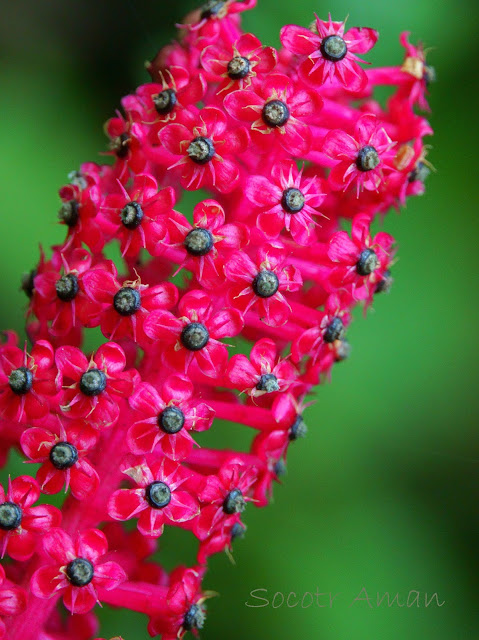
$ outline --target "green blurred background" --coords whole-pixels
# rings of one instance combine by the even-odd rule
[[[313,12],[340,20],[349,13],[349,24],[376,27],[381,37],[369,59],[376,64],[397,64],[403,57],[397,34],[406,29],[433,49],[427,58],[436,69],[438,81],[431,89],[431,123],[436,132],[429,158],[438,171],[428,179],[426,196],[412,200],[400,216],[390,213],[385,226],[398,239],[400,260],[394,268],[395,282],[390,296],[380,296],[365,320],[359,313],[349,333],[353,355],[333,371],[333,383],[319,388],[317,404],[305,414],[310,428],[307,439],[291,446],[284,486],[276,486],[274,503],[262,511],[250,506],[244,517],[249,529],[244,540],[235,543],[235,567],[224,554],[212,559],[205,585],[221,594],[209,603],[209,617],[202,639],[221,639],[309,637],[324,640],[409,639],[468,640],[479,637],[477,536],[479,519],[478,346],[477,100],[478,0],[404,0],[400,3],[352,0],[318,1],[259,0],[258,8],[244,17],[245,28],[258,34],[265,43],[277,45],[279,28],[285,23],[309,24]],[[121,2],[2,0],[0,32],[1,95],[0,100],[0,327],[22,330],[25,296],[18,290],[21,274],[36,264],[39,243],[46,247],[63,239],[63,230],[55,223],[59,202],[56,190],[82,161],[98,159],[98,150],[106,149],[101,124],[114,113],[120,97],[148,78],[142,63],[173,35],[173,26],[195,3],[135,0]],[[246,607],[253,589],[267,589],[270,602],[275,592],[339,592],[331,608]],[[147,639],[142,617],[104,608],[102,636],[121,634],[127,640]],[[167,532],[160,542],[166,567],[194,559],[190,536]],[[402,603],[412,589],[420,591],[420,607],[376,606],[376,593],[400,594]],[[234,427],[219,424],[216,430],[224,442],[244,442]],[[426,591],[446,604],[423,606]],[[374,606],[354,600],[364,587]]]

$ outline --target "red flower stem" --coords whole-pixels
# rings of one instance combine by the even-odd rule
[[[376,85],[402,85],[411,83],[415,81],[415,78],[409,73],[402,71],[400,67],[385,67],[379,68],[368,69],[368,73],[367,73],[369,84]]]
[[[219,469],[225,460],[227,460],[232,454],[232,452],[228,450],[218,450],[204,448],[193,450],[187,458],[187,463],[193,465],[198,468]],[[264,467],[264,462],[257,456],[241,452],[234,452],[235,458],[239,458],[249,465],[254,465],[260,468]]]
[[[111,592],[104,589],[99,590],[99,599],[103,602],[108,604],[125,608],[149,615],[156,615],[169,616],[169,611],[166,604],[167,600],[168,587],[161,586],[143,582],[134,582],[126,581]]]
[[[266,431],[282,428],[275,420],[270,410],[248,405],[237,404],[219,401],[212,401],[208,399],[207,404],[216,411],[216,418],[245,425],[259,430]]]
[[[278,327],[274,327],[267,325],[257,316],[248,313],[245,317],[245,327],[253,328],[258,336],[258,332],[263,335],[261,337],[266,336],[281,340],[286,343],[287,342],[292,341],[303,332],[304,328],[293,324],[290,322],[284,325]]]

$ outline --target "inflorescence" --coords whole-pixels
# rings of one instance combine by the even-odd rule
[[[29,299],[27,329],[32,348],[22,348],[11,331],[0,346],[0,439],[3,463],[14,446],[38,466],[36,474],[11,478],[0,496],[0,541],[2,557],[12,560],[0,570],[0,637],[17,640],[88,640],[98,633],[93,607],[100,601],[147,614],[149,634],[171,640],[204,627],[208,593],[202,585],[209,555],[232,549],[232,541],[244,534],[243,514],[250,503],[266,506],[274,483],[285,473],[288,445],[307,434],[303,414],[311,388],[330,377],[332,366],[350,355],[346,334],[355,305],[371,306],[377,294],[390,290],[395,252],[392,235],[370,230],[376,217],[423,192],[428,169],[424,137],[433,133],[428,122],[414,108],[427,109],[426,88],[434,73],[425,61],[423,47],[410,44],[406,32],[400,36],[406,55],[397,67],[366,69],[360,56],[377,44],[378,32],[369,28],[346,28],[344,22],[316,19],[309,29],[290,24],[282,28],[280,52],[240,29],[239,13],[254,7],[256,0],[210,1],[186,18],[177,41],[163,48],[147,68],[153,80],[122,99],[123,113],[105,123],[112,164],[85,163],[60,190],[59,222],[66,228],[66,240],[22,279],[22,286]],[[187,529],[198,543],[197,564],[170,571],[149,561],[166,526]],[[234,421],[252,429],[250,452],[196,447],[195,433],[211,429],[217,420]],[[83,338],[98,326],[105,340],[92,355],[82,351]],[[70,489],[62,508],[36,503],[42,494],[54,494]],[[374,99],[374,89],[381,84],[393,87],[385,108]],[[191,209],[181,198],[185,191],[196,192],[196,205]],[[75,624],[60,614],[59,598],[75,617]],[[116,242],[122,260],[110,260],[108,251]],[[137,528],[123,528],[132,519]]]

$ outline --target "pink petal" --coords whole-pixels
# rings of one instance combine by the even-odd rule
[[[226,117],[221,110],[214,107],[206,107],[199,112],[199,116],[206,127],[207,136],[219,140],[226,129],[227,122]]]
[[[11,492],[9,492],[9,499],[18,504],[24,509],[29,507],[38,500],[40,493],[38,482],[33,478],[29,476],[20,476],[12,480],[11,487]]]
[[[252,176],[247,180],[245,194],[248,200],[253,204],[258,206],[271,207],[281,202],[282,192],[280,188],[272,183],[265,176]]]
[[[62,565],[66,564],[76,557],[75,549],[71,537],[66,532],[59,528],[53,528],[44,536],[42,541],[44,550],[49,556],[59,564]]]
[[[144,382],[142,382],[129,399],[129,403],[132,408],[145,414],[146,415],[153,415],[158,412],[164,407],[164,403],[156,389],[151,384]]]
[[[226,375],[229,380],[237,387],[242,390],[250,389],[257,384],[259,377],[259,373],[250,361],[243,354],[239,354],[232,357],[229,363]]]
[[[88,461],[84,460],[80,460],[71,470],[70,477],[70,484],[71,492],[77,500],[84,500],[92,495],[97,489],[99,485],[99,478],[98,474]]]
[[[242,314],[236,309],[225,309],[215,314],[209,325],[210,336],[216,339],[235,336],[239,334],[243,328],[244,322]]]
[[[193,394],[194,386],[188,378],[178,375],[172,375],[167,378],[162,387],[162,392],[167,403],[174,400],[176,404],[180,404],[189,400]]]
[[[307,56],[317,49],[319,44],[319,37],[308,29],[294,25],[285,25],[280,32],[280,39],[284,47],[293,53]]]
[[[73,380],[79,380],[81,376],[88,368],[88,362],[86,356],[77,348],[69,346],[60,346],[56,352],[55,359],[57,366],[63,375],[64,376]]]
[[[376,30],[364,27],[350,29],[345,35],[345,39],[348,44],[348,50],[353,52],[362,54],[368,52],[377,42],[379,34]]]
[[[34,427],[23,431],[20,441],[22,449],[26,456],[34,460],[41,460],[45,458],[48,458],[50,450],[58,439],[55,435],[42,428]]]
[[[257,376],[259,372],[263,373],[267,372],[271,372],[274,366],[274,362],[276,358],[277,348],[272,339],[264,338],[255,343],[251,351],[250,356],[251,364],[256,368],[255,372]]]
[[[229,114],[234,118],[245,121],[252,121],[257,119],[265,101],[253,91],[245,90],[239,90],[231,93],[226,96],[224,102],[224,107]]]
[[[32,576],[30,582],[30,589],[33,594],[34,595],[40,598],[49,598],[62,589],[66,588],[68,584],[67,578],[60,572],[58,566],[44,566],[37,570]]]
[[[146,335],[155,340],[162,340],[166,342],[173,342],[179,335],[183,326],[182,322],[171,313],[167,311],[153,311],[146,319],[143,327]]]
[[[323,141],[322,152],[332,158],[345,159],[355,159],[359,149],[357,142],[348,134],[341,130],[333,130],[328,133]]]
[[[93,269],[93,270],[85,274],[82,281],[86,292],[89,297],[96,302],[112,304],[113,298],[119,289],[119,284],[113,274],[103,269]]]
[[[127,576],[123,568],[116,562],[109,561],[104,563],[95,565],[94,572],[94,581],[95,587],[102,588],[109,591],[115,588],[127,579]]]
[[[126,365],[126,360],[125,353],[119,345],[113,342],[109,342],[100,346],[94,357],[95,362],[99,368],[104,369],[111,377],[123,371]]]
[[[185,141],[191,141],[194,137],[188,129],[184,125],[178,124],[167,124],[159,133],[160,140],[164,147],[171,153],[175,155],[183,155],[184,152],[182,143]]]
[[[35,532],[42,533],[54,527],[59,527],[61,522],[61,512],[55,507],[51,505],[40,505],[30,508],[24,515],[22,522],[22,527],[30,531]]]
[[[172,494],[170,503],[166,508],[168,511],[168,519],[174,522],[184,522],[193,519],[199,512],[199,506],[197,501],[186,491],[174,491]]]
[[[377,128],[378,122],[377,118],[373,115],[368,114],[361,117],[358,121],[356,125],[356,134],[361,148],[362,147],[371,143],[371,139],[375,133]]]
[[[97,601],[96,593],[91,584],[85,587],[72,587],[66,591],[63,597],[63,601],[65,606],[71,613],[80,614],[88,613],[95,605]]]
[[[133,490],[127,489],[120,489],[113,493],[108,502],[108,512],[109,516],[116,520],[127,520],[135,516],[148,507],[144,497],[144,489],[137,489]]]

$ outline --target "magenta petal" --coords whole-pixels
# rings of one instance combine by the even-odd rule
[[[227,374],[228,379],[236,386],[241,389],[244,390],[251,388],[258,382],[259,374],[255,367],[251,363],[245,355],[239,354],[232,357],[229,363]]]
[[[71,491],[77,500],[84,500],[92,495],[98,487],[99,483],[99,476],[95,469],[86,460],[82,460],[75,465],[71,470],[70,481],[70,485]]]
[[[334,262],[342,262],[348,264],[354,264],[357,262],[359,253],[358,248],[355,243],[351,240],[346,232],[341,231],[334,234],[329,244],[328,253],[328,258]]]
[[[236,187],[240,176],[239,169],[236,163],[232,160],[228,158],[222,158],[221,160],[217,159],[214,163],[215,177],[213,183],[221,193],[228,193]]]
[[[371,139],[376,131],[378,123],[377,118],[373,115],[368,114],[361,117],[358,121],[356,127],[356,133],[361,147],[367,145],[371,143]]]
[[[64,605],[71,613],[80,614],[88,613],[95,605],[97,601],[96,591],[94,590],[93,583],[85,587],[72,587],[66,590],[63,599]]]
[[[267,338],[263,338],[256,343],[252,349],[250,355],[251,364],[256,368],[256,371],[261,371],[262,373],[271,371],[274,365],[274,362],[276,358],[277,348],[273,340]]]
[[[48,457],[51,448],[57,439],[55,435],[42,428],[34,427],[23,432],[20,440],[23,452],[30,458],[34,460],[41,460]]]
[[[171,153],[175,155],[182,155],[184,151],[182,143],[185,141],[191,141],[193,137],[189,130],[184,125],[178,124],[169,124],[159,132],[159,138],[164,147]]]
[[[186,377],[178,375],[172,375],[167,378],[162,387],[162,391],[166,402],[175,401],[176,404],[180,404],[190,399],[193,394],[194,387],[191,381]]]
[[[362,54],[368,52],[377,42],[379,34],[376,30],[364,27],[360,27],[358,28],[351,28],[345,35],[345,39],[348,44],[348,49],[353,52]]]
[[[64,376],[73,380],[78,380],[88,367],[88,362],[86,356],[77,348],[69,346],[60,346],[56,353],[55,358],[57,366],[63,375]]]
[[[183,522],[193,519],[199,512],[199,506],[197,501],[186,491],[174,491],[171,496],[171,500],[167,508],[168,510],[168,518],[174,522]]]
[[[318,48],[319,42],[319,37],[308,29],[294,25],[285,25],[280,32],[280,39],[284,47],[293,53],[300,55],[308,55],[314,52]]]
[[[61,512],[55,507],[51,505],[38,505],[31,508],[26,512],[22,521],[22,527],[34,532],[43,533],[53,527],[59,527],[61,522]]]
[[[60,572],[59,567],[55,565],[56,566],[44,566],[37,570],[32,576],[30,582],[30,591],[37,597],[45,599],[49,598],[62,589],[66,588],[69,584],[67,578]]]
[[[136,454],[143,454],[152,452],[158,441],[161,436],[155,420],[155,424],[140,422],[136,423],[129,428],[127,435],[127,441],[130,451]]]
[[[277,204],[281,201],[282,193],[281,189],[277,186],[273,184],[265,176],[251,176],[247,181],[245,192],[246,196],[251,203],[259,207],[271,207]]]
[[[144,497],[144,489],[137,489],[133,490],[127,489],[120,489],[113,493],[108,502],[108,515],[114,519],[122,521],[130,519],[148,507]]]
[[[101,369],[105,369],[109,375],[114,375],[122,372],[126,364],[126,357],[121,347],[117,344],[113,342],[108,342],[108,343],[101,345],[94,358],[95,362]]]
[[[231,93],[225,97],[224,106],[227,112],[234,118],[245,121],[251,121],[256,120],[264,104],[264,100],[259,97],[254,91],[244,90],[239,90]]]
[[[94,570],[94,581],[95,587],[102,588],[109,591],[115,588],[127,579],[127,576],[123,568],[116,562],[109,561],[101,564],[96,564]]]
[[[355,140],[345,132],[340,130],[333,130],[328,133],[323,141],[322,152],[331,157],[331,158],[346,159],[352,159],[356,157],[358,152],[358,146]]]
[[[145,414],[151,416],[158,412],[163,408],[165,403],[162,400],[157,390],[150,383],[142,382],[129,399],[129,403],[132,408]]]
[[[92,528],[81,532],[78,536],[76,544],[76,548],[79,556],[89,559],[93,564],[108,551],[108,543],[105,534],[97,529]]]
[[[11,487],[11,491],[9,498],[14,502],[22,506],[24,509],[30,506],[39,499],[40,493],[38,482],[33,478],[29,476],[20,476],[12,480]]]
[[[138,529],[142,535],[149,537],[158,537],[162,535],[164,528],[165,515],[163,510],[149,508],[141,513],[137,525]]]
[[[211,320],[209,326],[210,336],[216,339],[235,336],[239,334],[243,328],[244,324],[242,314],[236,309],[230,309],[218,312]]]
[[[16,533],[9,538],[7,547],[8,555],[15,560],[23,562],[29,559],[35,551],[37,538],[39,537],[23,528],[20,533]]]
[[[94,269],[84,275],[82,281],[86,292],[89,297],[96,302],[101,303],[107,303],[111,304],[114,296],[120,287],[113,274],[103,269]]]
[[[71,537],[59,528],[52,529],[44,536],[42,541],[44,550],[51,558],[55,560],[61,565],[66,564],[76,557],[75,549]]]
[[[166,342],[173,342],[179,336],[182,326],[181,321],[168,311],[154,311],[147,316],[144,325],[144,330],[147,336],[155,340],[162,340]]]

